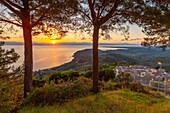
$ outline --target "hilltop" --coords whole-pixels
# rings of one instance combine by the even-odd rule
[[[153,95],[139,93],[126,90],[119,90],[115,91],[111,91],[105,92],[90,96],[85,97],[71,101],[61,105],[56,104],[51,106],[45,105],[47,106],[40,107],[36,106],[28,107],[23,108],[20,112],[21,113],[31,113],[29,112],[36,113],[83,113],[169,113],[170,111],[170,100],[165,98],[158,93],[154,92]]]

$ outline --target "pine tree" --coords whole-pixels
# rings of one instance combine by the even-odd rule
[[[11,65],[14,63],[18,60],[20,56],[16,53],[14,49],[8,50],[3,49],[3,47],[1,47],[5,44],[2,42],[1,41],[0,50],[0,79],[7,79],[19,76],[21,73],[20,74],[21,70],[21,67],[15,68]]]

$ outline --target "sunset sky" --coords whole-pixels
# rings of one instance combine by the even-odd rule
[[[145,36],[142,32],[141,30],[143,30],[136,25],[130,25],[130,37],[128,41],[122,41],[125,39],[124,36],[121,35],[119,31],[118,33],[112,32],[110,34],[112,39],[110,40],[105,40],[102,38],[100,38],[99,42],[102,43],[125,43],[136,44],[140,44],[142,40]],[[62,39],[55,40],[51,40],[51,39],[47,37],[42,35],[34,37],[33,38],[33,42],[42,43],[56,44],[62,42],[92,42],[92,38],[91,38],[92,36],[85,34],[87,33],[82,33],[76,32],[78,33],[70,32],[66,34],[67,35],[61,38]],[[6,41],[17,42],[23,42],[22,29],[19,29],[19,33],[18,31],[15,35],[11,33],[9,33],[9,35],[11,38]]]

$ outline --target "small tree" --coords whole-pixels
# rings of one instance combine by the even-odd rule
[[[0,42],[0,77],[0,111],[3,112],[13,112],[17,111],[19,107],[21,104],[23,97],[23,91],[21,89],[23,86],[23,73],[22,66],[18,67],[14,67],[13,64],[14,63],[19,59],[19,55],[13,50],[15,49],[8,50],[4,49],[3,46],[4,43],[2,42]]]
[[[72,0],[63,1],[61,0],[0,0],[0,4],[2,5],[1,10],[0,17],[0,21],[2,25],[6,26],[6,23],[11,24],[12,26],[7,25],[7,26],[9,30],[14,29],[13,25],[23,28],[24,46],[24,57],[25,55],[24,62],[25,66],[24,79],[24,97],[26,97],[28,91],[29,93],[31,89],[32,79],[33,62],[32,49],[32,34],[37,35],[35,34],[39,34],[42,32],[47,33],[45,34],[51,35],[51,33],[49,29],[50,28],[58,27],[59,26],[61,21],[65,22],[69,16],[74,11],[69,7],[70,5],[75,7],[76,3]],[[0,27],[1,29],[5,27]],[[65,13],[68,12],[70,13]],[[51,19],[54,18],[56,19]]]
[[[130,17],[130,13],[129,12],[133,11],[139,3],[143,3],[143,1],[133,0],[78,0],[79,4],[79,8],[78,10],[80,15],[78,15],[75,22],[74,21],[74,25],[79,26],[81,26],[77,28],[80,29],[89,33],[92,31],[93,35],[92,34],[93,40],[93,92],[95,92],[95,93],[99,91],[98,84],[98,50],[99,34],[101,34],[103,36],[105,36],[105,39],[110,39],[109,31],[122,31],[123,36],[127,36],[128,32],[128,26],[125,25],[127,21],[128,21]],[[80,20],[79,22],[77,21]],[[92,30],[90,29],[93,28]],[[124,37],[127,38],[129,37]]]
[[[17,76],[18,73],[16,72],[20,71],[20,67],[19,67],[15,69],[13,65],[12,67],[11,64],[15,63],[19,58],[19,55],[13,50],[15,49],[7,50],[3,49],[2,47],[4,43],[2,42],[1,41],[0,48],[0,80],[3,79],[7,79]]]

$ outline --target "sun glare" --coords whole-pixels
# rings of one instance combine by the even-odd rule
[[[53,45],[57,43],[55,42],[57,41],[53,40],[51,42]]]

